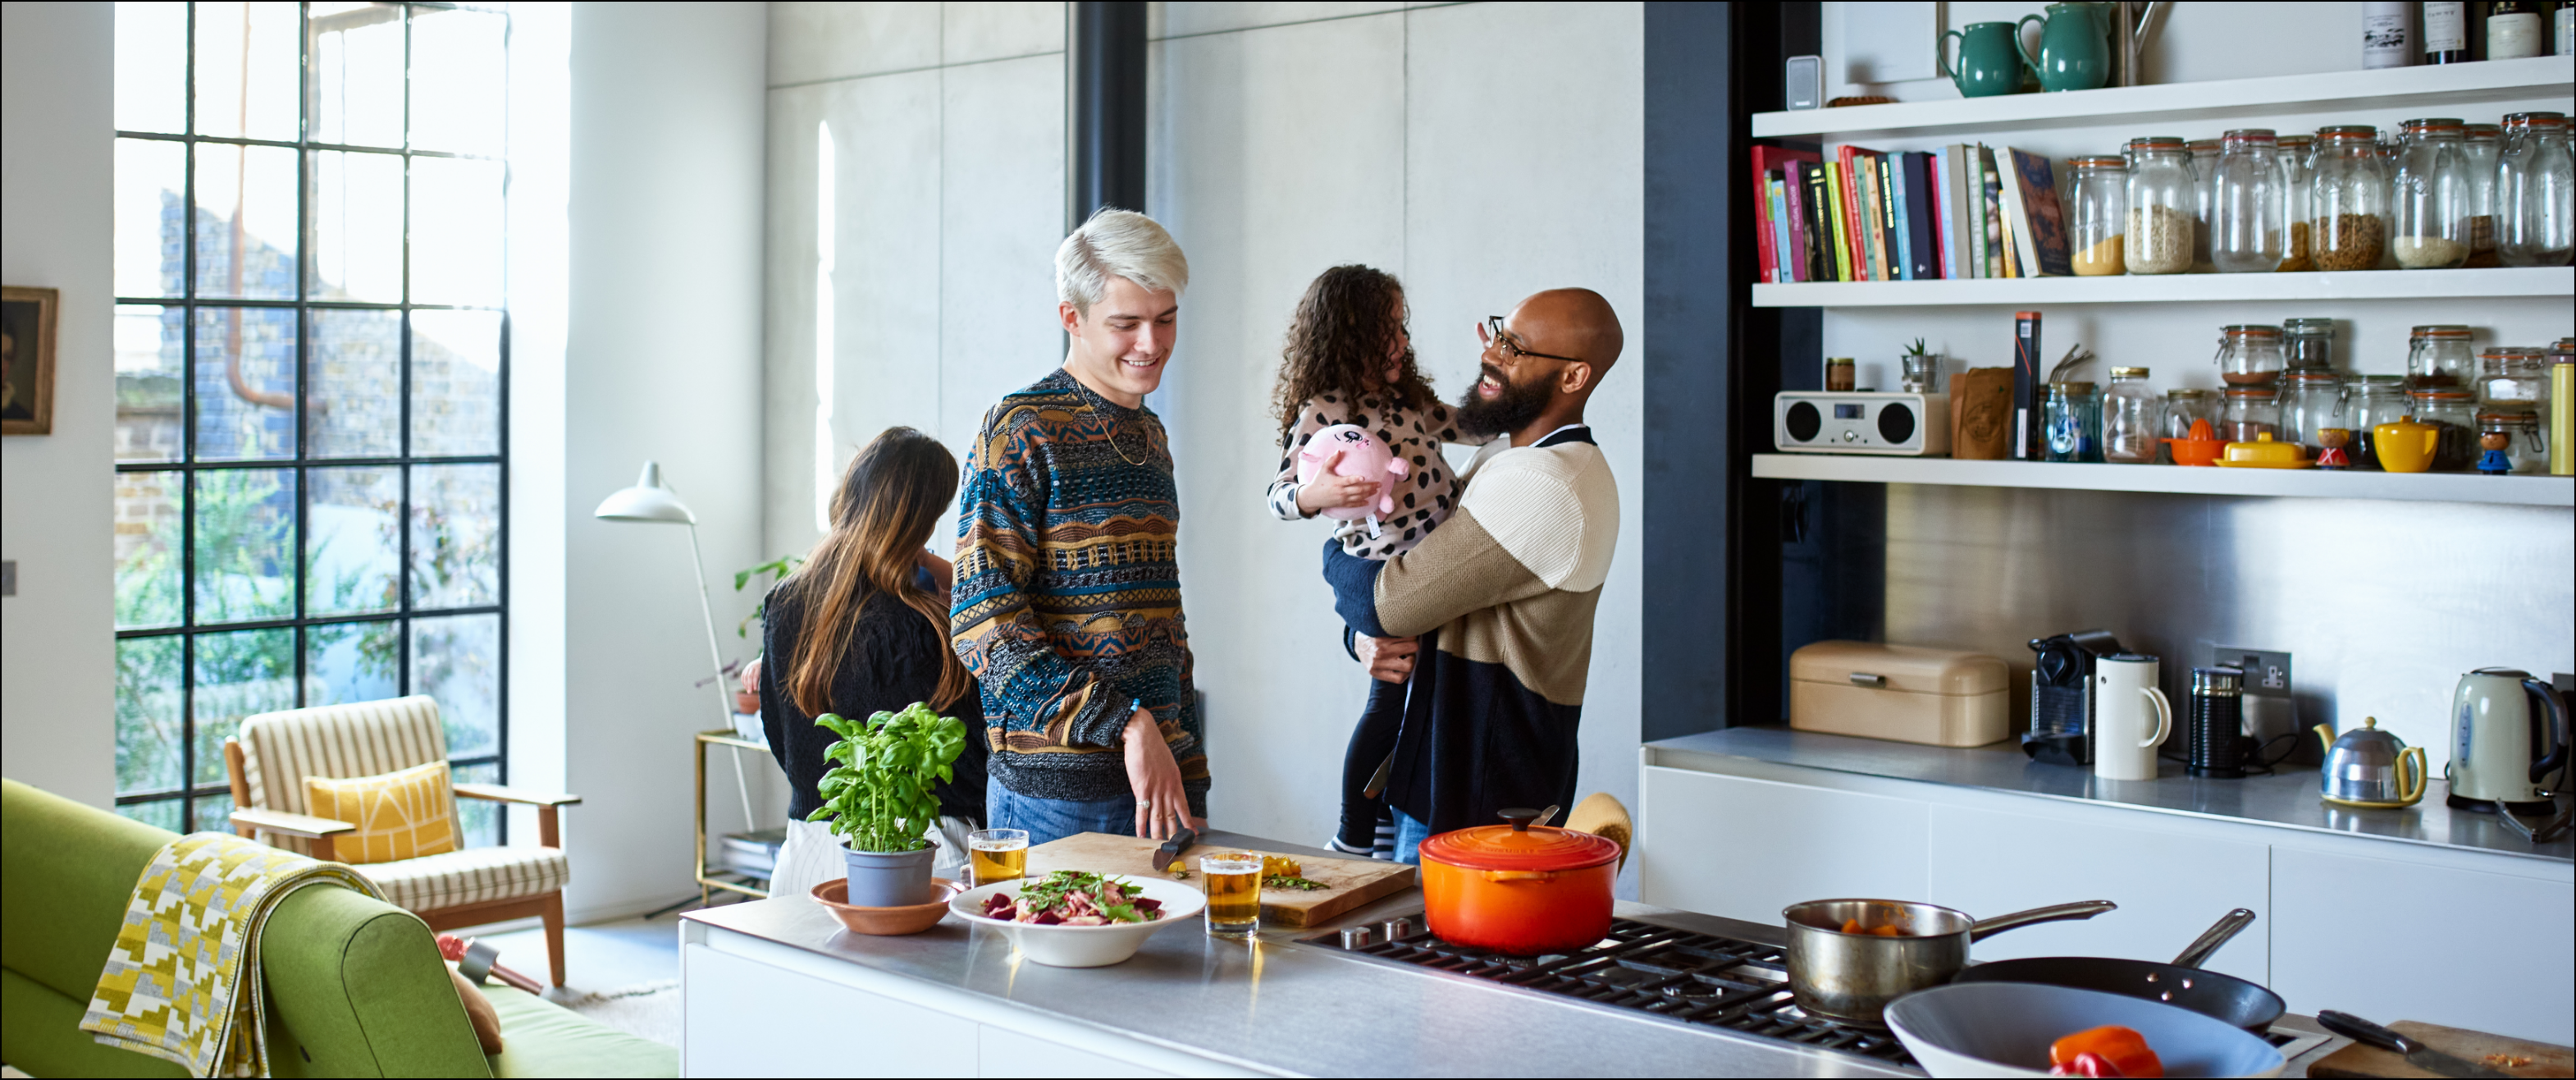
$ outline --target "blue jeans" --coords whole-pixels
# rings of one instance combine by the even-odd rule
[[[1413,818],[1398,809],[1391,809],[1396,827],[1395,860],[1401,863],[1420,865],[1419,846],[1431,833],[1426,823]]]
[[[988,778],[986,815],[989,828],[1014,828],[1028,831],[1030,845],[1043,844],[1084,832],[1099,832],[1123,836],[1134,836],[1136,803],[1132,794],[1098,801],[1059,800],[1022,796],[1008,790],[998,778]]]

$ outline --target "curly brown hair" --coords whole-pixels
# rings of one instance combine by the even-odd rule
[[[1295,425],[1302,403],[1327,394],[1355,397],[1382,375],[1390,342],[1404,329],[1403,288],[1395,276],[1369,266],[1350,264],[1330,268],[1313,280],[1300,300],[1287,333],[1272,403],[1284,436]],[[1409,344],[1402,355],[1402,369],[1396,382],[1379,390],[1397,404],[1414,410],[1429,406],[1436,397]]]

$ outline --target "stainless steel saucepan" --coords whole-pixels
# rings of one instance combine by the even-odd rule
[[[2085,919],[2117,909],[2112,902],[2099,900],[2056,905],[1980,920],[1954,909],[1923,903],[1873,899],[1831,899],[1796,904],[1782,910],[1787,929],[1786,967],[1790,986],[1799,1009],[1821,1018],[1880,1027],[1884,1008],[1899,996],[1945,984],[1967,965],[1971,943],[1996,933],[2042,922]],[[1892,935],[1869,932],[1890,925],[1896,929]],[[1846,922],[1857,924],[1861,932],[1846,933]]]

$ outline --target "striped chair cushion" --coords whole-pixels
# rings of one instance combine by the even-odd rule
[[[561,850],[551,848],[510,846],[466,849],[406,860],[361,865],[354,868],[378,886],[389,902],[415,912],[484,902],[537,896],[562,889],[568,880],[568,864]]]
[[[244,750],[245,776],[252,806],[297,814],[309,814],[304,778],[314,776],[335,779],[375,776],[447,759],[437,702],[427,695],[258,714],[244,720],[238,736]],[[310,855],[312,846],[306,840],[261,833],[261,841]]]

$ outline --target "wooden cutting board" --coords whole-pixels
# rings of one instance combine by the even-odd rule
[[[1410,887],[1415,883],[1415,867],[1387,862],[1289,855],[1300,863],[1304,877],[1328,886],[1319,890],[1264,889],[1262,896],[1263,923],[1298,928],[1322,924],[1358,907]],[[1150,864],[1159,842],[1144,838],[1097,833],[1084,833],[1030,848],[1026,872],[1032,877],[1057,870],[1076,870],[1171,881],[1168,875]],[[1217,852],[1248,849],[1196,844],[1182,854],[1192,875],[1183,882],[1198,886],[1197,857]]]
[[[2397,1033],[2468,1062],[2485,1065],[2512,1076],[2536,1078],[2567,1078],[2576,1075],[2576,1052],[2567,1047],[2412,1021],[2399,1021],[2385,1026]],[[2342,1048],[2311,1065],[2308,1075],[2316,1077],[2418,1078],[2439,1075],[2410,1066],[2402,1055],[2357,1043]],[[2511,1065],[2485,1060],[2491,1054],[2531,1059],[2528,1065]]]

